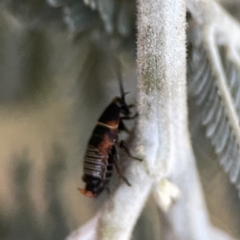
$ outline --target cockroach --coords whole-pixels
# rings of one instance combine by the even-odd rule
[[[115,97],[112,101],[108,106],[100,117],[90,139],[85,153],[84,162],[84,173],[82,179],[86,184],[84,189],[78,189],[81,193],[89,197],[97,197],[105,188],[108,190],[107,186],[112,176],[113,169],[114,165],[120,177],[125,181],[127,185],[131,186],[127,179],[122,175],[120,170],[118,166],[118,157],[116,145],[124,149],[129,157],[141,161],[142,159],[131,155],[126,143],[124,140],[118,141],[118,133],[125,130],[125,131],[129,132],[122,121],[135,118],[138,115],[131,116],[130,108],[134,105],[127,105],[125,101],[125,95],[128,93],[124,93],[123,87],[122,78],[120,74],[118,74],[118,78],[120,87],[121,97]]]

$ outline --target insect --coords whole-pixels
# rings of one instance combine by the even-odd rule
[[[119,83],[120,87],[121,97],[115,97],[105,110],[99,119],[90,139],[87,148],[84,159],[84,174],[82,179],[86,184],[84,189],[78,189],[81,193],[89,197],[96,197],[106,188],[108,191],[107,185],[111,178],[114,165],[120,177],[125,181],[127,185],[131,186],[127,179],[122,175],[117,163],[118,162],[117,145],[121,148],[123,148],[130,157],[140,161],[142,159],[132,156],[127,146],[126,142],[122,140],[120,142],[118,139],[118,133],[125,130],[125,131],[129,132],[125,126],[122,120],[127,120],[135,118],[138,115],[131,116],[130,108],[134,105],[127,105],[125,101],[125,95],[128,93],[124,93],[121,75],[119,73]]]

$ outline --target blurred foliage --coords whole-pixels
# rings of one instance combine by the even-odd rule
[[[227,107],[223,101],[217,83],[217,77],[214,71],[215,70],[210,61],[208,53],[206,53],[206,47],[201,41],[201,31],[189,14],[188,15],[187,45],[188,51],[188,100],[189,110],[190,130],[192,138],[192,143],[194,150],[207,203],[213,223],[231,234],[237,238],[239,237],[239,224],[238,215],[235,213],[240,211],[239,199],[236,188],[229,182],[228,175],[238,189],[239,179],[239,147],[235,140],[234,131],[226,115]],[[216,46],[219,56],[219,60],[223,67],[222,71],[226,77],[226,88],[230,94],[231,100],[239,118],[239,74],[238,70],[234,65],[228,55],[225,46]],[[228,174],[223,173],[223,168]]]

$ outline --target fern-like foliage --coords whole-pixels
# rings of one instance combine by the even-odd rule
[[[196,100],[196,104],[201,108],[201,121],[206,130],[206,135],[210,140],[213,146],[221,164],[226,172],[229,173],[230,181],[235,184],[238,190],[240,191],[240,153],[239,149],[240,145],[240,129],[239,125],[240,109],[240,70],[239,68],[233,59],[228,53],[228,49],[226,46],[218,44],[216,40],[212,46],[209,42],[204,42],[201,30],[196,25],[188,28],[188,41],[189,45],[188,62],[188,74],[189,92]]]
[[[40,27],[44,26],[45,23],[51,21],[55,19],[59,16],[59,12],[58,9],[51,8],[45,1],[39,0],[31,1],[33,0],[27,0],[23,1],[19,0],[3,0],[5,1],[0,1],[0,14],[10,14],[16,20],[24,26],[28,28],[29,29],[34,29],[34,30]]]
[[[54,7],[62,7],[64,14],[64,19],[66,23],[70,28],[79,32],[84,31],[92,27],[96,28],[101,29],[101,25],[105,31],[110,34],[117,33],[124,37],[130,36],[135,28],[135,2],[132,0],[124,0],[120,1],[114,0],[48,0],[49,4]]]
[[[75,30],[79,32],[89,31],[97,25],[98,27],[99,17],[96,11],[92,11],[90,8],[86,7],[82,1],[74,1],[63,7],[64,16],[63,14],[63,17],[64,21],[70,29]]]

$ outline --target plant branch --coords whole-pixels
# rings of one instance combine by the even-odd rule
[[[187,0],[187,8],[191,13],[193,17],[202,28],[204,28],[204,33],[206,38],[212,37],[214,33],[217,41],[221,44],[225,44],[232,47],[231,48],[239,49],[239,45],[240,33],[239,23],[231,16],[217,3],[213,0]]]
[[[139,86],[138,109],[139,114],[138,123],[136,128],[134,141],[132,145],[136,150],[137,155],[143,156],[144,160],[142,163],[134,162],[129,158],[130,164],[125,175],[132,185],[131,188],[122,183],[105,204],[98,216],[98,223],[93,231],[97,231],[98,239],[130,239],[132,230],[150,192],[153,182],[157,181],[166,176],[168,167],[167,162],[171,157],[172,145],[174,137],[173,130],[171,123],[170,109],[172,102],[171,90],[177,78],[185,79],[185,61],[181,61],[185,58],[185,9],[184,4],[176,0],[161,1],[151,0],[138,0],[138,54]],[[172,19],[172,12],[180,12],[180,18],[183,24],[180,35],[172,33],[167,30],[172,28],[171,24],[175,21],[178,22],[178,18]],[[169,54],[168,49],[176,42],[180,42],[181,49],[179,59],[176,59],[176,51]],[[182,84],[177,84],[175,89],[182,88]],[[184,116],[186,120],[186,111]],[[180,133],[182,128],[179,128]],[[180,102],[186,101],[186,99]]]

